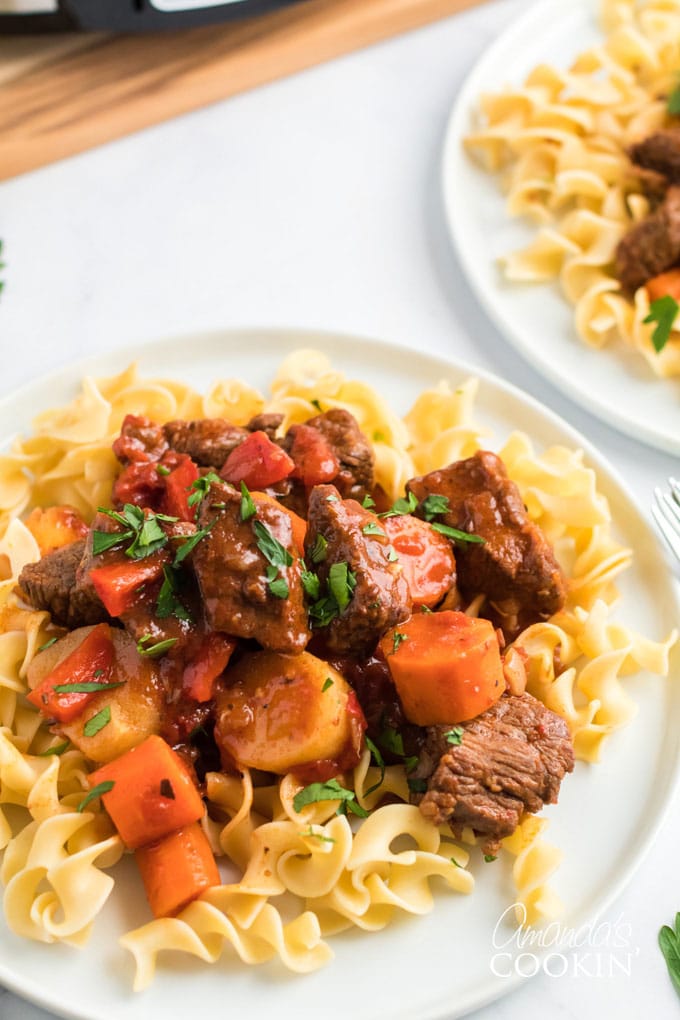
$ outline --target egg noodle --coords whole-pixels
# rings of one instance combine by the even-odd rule
[[[615,249],[625,233],[649,213],[649,204],[633,174],[626,148],[667,125],[667,97],[678,83],[680,68],[680,0],[604,0],[600,5],[604,41],[580,54],[566,72],[543,63],[532,70],[522,85],[480,97],[479,124],[465,139],[465,148],[491,172],[501,172],[509,215],[529,217],[539,225],[532,243],[500,260],[507,279],[521,284],[557,280],[573,308],[578,336],[595,348],[621,338],[644,357],[653,371],[661,376],[680,375],[680,319],[676,319],[670,338],[659,354],[651,341],[653,325],[643,323],[650,310],[646,287],[639,287],[632,300],[625,296],[613,270]]]
[[[140,378],[134,365],[113,378],[83,380],[81,392],[70,405],[38,415],[31,437],[18,440],[0,460],[0,633],[0,841],[5,917],[11,931],[31,939],[83,944],[116,882],[110,871],[125,849],[97,800],[80,813],[76,809],[88,787],[88,762],[77,748],[49,754],[61,742],[25,700],[27,668],[37,649],[49,638],[49,614],[25,609],[13,591],[22,566],[39,558],[39,548],[20,517],[35,505],[72,504],[90,521],[98,505],[107,505],[117,466],[110,448],[126,413],[144,414],[160,423],[171,419],[221,416],[241,425],[262,410],[284,412],[284,427],[336,406],[348,409],[374,444],[377,481],[395,498],[408,478],[469,456],[490,441],[474,421],[475,379],[452,389],[446,381],[420,395],[404,419],[397,416],[371,386],[344,378],[318,351],[296,351],[282,363],[271,386],[271,400],[237,380],[218,381],[204,396],[181,383]],[[431,879],[439,878],[454,893],[472,892],[471,854],[480,855],[471,831],[456,842],[447,827],[436,828],[410,803],[404,768],[388,765],[382,782],[367,750],[346,783],[354,788],[358,802],[372,813],[360,824],[336,813],[337,802],[312,803],[297,814],[292,801],[301,784],[290,774],[263,787],[246,768],[242,776],[208,773],[205,829],[214,851],[237,880],[212,888],[175,917],[153,920],[120,940],[136,959],[136,989],[151,983],[160,951],[175,949],[215,962],[229,943],[244,963],[260,963],[276,956],[294,972],[318,969],[333,956],[325,938],[351,926],[378,931],[400,913],[425,914],[432,908]],[[567,720],[579,759],[596,761],[605,736],[632,719],[636,706],[625,690],[625,678],[639,670],[665,675],[675,634],[658,644],[612,621],[616,577],[631,563],[631,552],[612,539],[608,506],[580,452],[555,446],[538,455],[525,435],[514,432],[498,450],[533,519],[545,531],[568,578],[567,606],[547,622],[531,625],[515,641],[528,655],[529,691]],[[533,923],[557,913],[561,904],[546,882],[559,863],[560,852],[540,837],[546,821],[529,814],[503,846],[512,856],[517,898]]]

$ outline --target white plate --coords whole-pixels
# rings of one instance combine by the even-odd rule
[[[288,975],[278,963],[249,969],[227,951],[222,961],[211,967],[187,957],[166,955],[153,986],[138,997],[130,991],[133,973],[131,957],[117,945],[117,935],[149,918],[134,866],[127,862],[88,946],[82,952],[62,945],[39,945],[13,936],[0,919],[0,980],[15,991],[59,1013],[89,1020],[147,1020],[151,1017],[181,1018],[200,1012],[215,1015],[227,1007],[230,1015],[257,1020],[290,1016],[329,1020],[372,1020],[376,1016],[422,1020],[457,1016],[509,991],[519,979],[495,978],[490,969],[492,932],[502,910],[514,900],[509,862],[500,859],[492,865],[477,860],[474,867],[479,882],[473,896],[463,897],[439,888],[434,913],[421,918],[407,918],[378,933],[350,932],[331,939],[336,959],[322,971],[303,977]],[[112,374],[136,358],[144,372],[166,375],[204,386],[218,376],[235,375],[264,388],[284,354],[298,346],[321,348],[349,375],[376,385],[398,411],[406,412],[417,392],[446,376],[455,384],[472,374],[481,378],[477,419],[494,430],[492,445],[499,445],[512,429],[521,428],[541,444],[561,443],[584,448],[611,503],[620,539],[636,548],[636,563],[624,581],[620,618],[658,639],[670,631],[680,612],[658,543],[611,469],[586,440],[537,402],[497,379],[462,364],[371,341],[329,334],[266,330],[203,334],[140,346],[62,370],[0,402],[0,439],[27,428],[32,414],[71,398],[83,373]],[[676,778],[680,732],[680,687],[663,680],[639,677],[628,682],[641,710],[633,725],[612,737],[600,766],[579,766],[564,784],[559,806],[549,808],[549,838],[566,852],[554,884],[568,906],[565,924],[581,925],[605,908],[629,879],[660,824]]]
[[[497,177],[484,171],[467,156],[460,141],[473,128],[473,116],[482,93],[500,90],[507,85],[519,85],[532,68],[541,62],[565,69],[577,54],[603,37],[597,26],[596,0],[539,0],[486,50],[460,90],[447,127],[443,158],[443,191],[447,222],[463,271],[478,300],[504,336],[540,372],[571,399],[621,431],[671,453],[680,453],[680,380],[658,380],[641,356],[620,342],[596,351],[579,338],[573,320],[573,309],[554,284],[521,285],[504,281],[496,259],[526,244],[535,236],[535,227],[524,221],[509,218]]]

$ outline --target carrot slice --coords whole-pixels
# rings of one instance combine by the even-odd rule
[[[126,845],[132,849],[162,839],[175,830],[200,819],[204,809],[202,800],[187,768],[181,759],[160,736],[152,735],[136,747],[98,769],[89,776],[91,788],[112,780],[114,786],[101,797],[106,809]]]
[[[680,303],[680,267],[678,267],[656,276],[647,281],[645,285],[647,290],[650,302],[651,302],[668,295]]]
[[[135,856],[142,878],[148,900],[155,917],[172,916],[203,893],[206,889],[221,883],[219,872],[209,843],[200,825],[195,823],[176,831],[162,840],[137,849]]]
[[[434,530],[429,523],[409,515],[400,515],[383,519],[383,526],[397,555],[414,604],[418,606],[434,607],[441,601],[455,582],[456,568],[451,542]]]
[[[431,614],[417,614],[386,633],[380,644],[408,720],[420,726],[454,723],[472,719],[490,707],[502,694],[506,688],[498,641],[492,624],[487,620],[469,617],[462,613],[447,611]]]

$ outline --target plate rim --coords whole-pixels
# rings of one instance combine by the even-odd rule
[[[53,381],[77,387],[86,374],[108,374],[113,363],[119,372],[132,360],[155,354],[165,345],[175,346],[191,342],[213,346],[220,340],[234,342],[238,339],[263,337],[281,344],[281,359],[294,348],[318,346],[333,359],[333,344],[348,344],[356,350],[368,350],[380,358],[400,353],[426,361],[433,376],[446,370],[473,376],[544,417],[584,452],[587,464],[598,473],[598,488],[605,491],[607,498],[623,502],[637,525],[653,542],[658,555],[657,567],[663,565],[663,574],[675,614],[680,619],[680,598],[659,539],[615,466],[576,428],[537,398],[492,372],[448,353],[424,352],[401,342],[363,336],[339,330],[308,327],[231,327],[201,329],[129,343],[123,347],[70,361],[44,373],[0,398],[0,413],[38,388]],[[597,920],[624,891],[641,865],[664,824],[680,784],[680,735],[680,731],[674,737],[675,761],[669,764],[667,785],[651,825],[647,826],[634,855],[613,884],[589,906],[585,917],[576,917],[579,924]],[[480,991],[471,991],[451,1009],[441,997],[437,1002],[427,1002],[419,1020],[452,1020],[504,997],[531,979],[515,972],[512,977]],[[81,1009],[55,1001],[39,984],[40,978],[34,978],[28,986],[9,971],[0,958],[0,984],[18,996],[58,1015],[79,1020],[111,1020],[109,1011],[92,1013],[87,1007]],[[0,435],[0,451],[13,436]],[[334,356],[342,369],[342,353]],[[538,956],[544,956],[549,950],[547,946]]]
[[[439,183],[447,234],[466,282],[482,310],[501,336],[537,373],[545,378],[569,400],[616,431],[665,453],[680,455],[680,438],[638,419],[632,424],[625,415],[601,400],[594,403],[592,393],[585,394],[554,368],[549,358],[542,356],[541,344],[533,345],[527,338],[529,331],[506,319],[499,305],[487,292],[475,268],[471,254],[456,220],[457,209],[451,184],[456,169],[465,159],[461,141],[469,129],[470,115],[484,89],[479,80],[486,70],[509,45],[525,38],[537,21],[541,27],[550,19],[581,9],[584,15],[596,15],[594,0],[537,0],[514,20],[484,49],[465,76],[447,116],[439,164]],[[571,323],[575,343],[574,357],[586,350],[608,357],[614,356],[604,348],[598,351],[579,339],[572,318]],[[674,383],[674,378],[652,377],[640,383],[650,387]],[[508,221],[523,221],[522,217],[508,217]],[[484,168],[477,168],[481,175]]]

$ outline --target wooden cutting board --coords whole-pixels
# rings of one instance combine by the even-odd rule
[[[0,37],[0,181],[14,176],[181,114],[479,4],[482,0],[309,0],[258,18],[172,33],[132,36],[66,34],[49,37]]]

